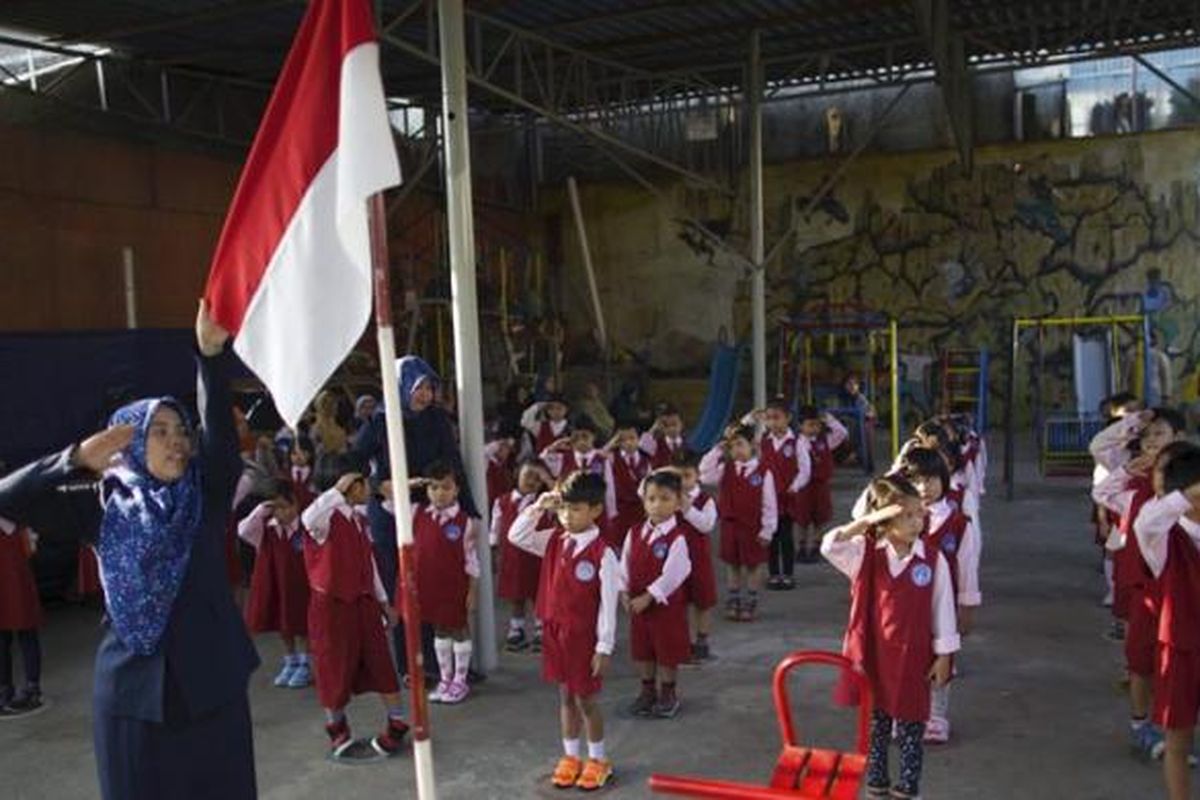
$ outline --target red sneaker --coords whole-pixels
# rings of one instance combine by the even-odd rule
[[[387,725],[383,733],[371,739],[371,746],[379,754],[385,756],[392,756],[399,752],[403,747],[405,737],[409,730],[409,726],[401,720],[389,718]]]

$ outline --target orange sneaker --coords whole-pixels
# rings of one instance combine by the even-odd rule
[[[552,783],[557,788],[565,789],[574,787],[579,779],[584,766],[578,757],[564,755],[558,762],[552,776]]]
[[[604,759],[589,759],[584,766],[583,771],[575,785],[578,788],[584,791],[594,791],[603,788],[613,776],[613,769],[611,761]]]

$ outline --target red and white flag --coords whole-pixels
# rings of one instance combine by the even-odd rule
[[[379,50],[368,0],[312,0],[285,62],[245,164],[214,255],[205,294],[215,320],[232,334],[235,351],[267,386],[284,421],[295,426],[312,399],[361,337],[370,314],[372,293],[367,201],[372,194],[400,183],[400,170],[390,127],[379,68]]]

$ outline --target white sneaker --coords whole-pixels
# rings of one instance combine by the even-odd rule
[[[1114,602],[1114,591],[1111,589],[1109,589],[1104,596],[1102,600],[1102,606],[1106,608],[1111,608]]]
[[[950,735],[950,724],[947,718],[936,717],[931,717],[927,724],[923,739],[924,743],[935,744],[945,744],[949,741]]]
[[[450,682],[441,679],[435,689],[429,693],[428,698],[430,702],[439,703],[445,702],[446,695],[450,687]]]

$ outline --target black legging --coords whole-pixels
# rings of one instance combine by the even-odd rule
[[[13,687],[12,648],[14,635],[21,649],[26,685],[40,685],[41,659],[40,641],[37,629],[15,631],[0,631],[0,690]]]
[[[769,575],[774,576],[793,576],[795,569],[795,543],[793,537],[793,524],[790,518],[786,516],[781,516],[778,521],[778,525],[770,543],[769,558]]]

